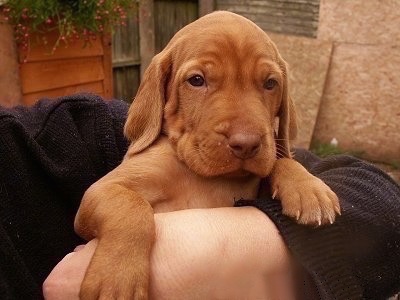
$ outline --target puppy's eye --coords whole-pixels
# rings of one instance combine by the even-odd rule
[[[188,82],[193,86],[198,87],[203,86],[205,82],[204,78],[200,75],[197,75],[197,74],[193,76],[188,79]]]
[[[264,89],[269,90],[270,90],[274,89],[277,84],[278,84],[276,80],[274,79],[269,79],[263,83],[265,84],[263,85]]]

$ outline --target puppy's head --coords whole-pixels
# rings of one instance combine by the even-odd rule
[[[137,153],[145,149],[153,143],[161,133],[167,135],[175,149],[178,156],[187,166],[197,173],[204,176],[244,176],[250,174],[262,177],[268,175],[277,156],[290,157],[290,139],[295,137],[296,127],[293,103],[288,93],[287,67],[274,45],[265,32],[246,18],[227,12],[215,12],[199,19],[180,30],[161,53],[155,56],[145,73],[136,97],[130,109],[125,127],[125,135],[133,142],[131,152]]]

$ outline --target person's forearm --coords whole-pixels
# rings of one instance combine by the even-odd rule
[[[151,299],[252,299],[275,300],[291,300],[293,288],[290,275],[291,265],[288,251],[275,226],[265,214],[253,207],[187,210],[155,215],[156,235],[151,256],[150,295]],[[69,255],[55,267],[43,286],[46,299],[78,299],[80,285],[98,241],[92,239],[82,250]]]
[[[290,260],[288,251],[276,227],[266,215],[254,207],[244,207],[242,208],[225,208],[190,210],[156,215],[157,236],[152,255],[152,264],[151,277],[158,279],[151,282],[151,294],[154,299],[169,298],[166,293],[169,289],[174,290],[174,297],[183,299],[191,295],[196,295],[200,298],[239,299],[291,299],[293,291],[290,272]],[[170,250],[175,251],[175,255],[171,258]]]

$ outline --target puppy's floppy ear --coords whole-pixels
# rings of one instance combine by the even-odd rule
[[[279,124],[277,136],[278,152],[286,157],[291,158],[292,156],[290,149],[291,140],[295,139],[297,132],[297,123],[296,116],[295,107],[294,103],[289,94],[288,81],[287,64],[281,57],[279,65],[280,65],[283,75],[284,80],[283,87],[281,103],[278,114],[279,120]]]
[[[124,133],[127,139],[132,142],[131,149],[132,153],[139,153],[153,143],[157,138],[161,131],[163,118],[163,114],[165,102],[165,90],[170,71],[171,63],[170,55],[167,51],[163,51],[154,57],[151,62],[144,75],[136,96],[129,109],[126,124],[125,122]]]

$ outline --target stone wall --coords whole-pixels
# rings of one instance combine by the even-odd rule
[[[400,0],[354,0],[350,1],[336,0],[321,0],[318,40],[333,41],[333,48],[330,65],[314,133],[313,140],[327,143],[333,138],[337,138],[339,147],[346,150],[361,152],[369,159],[389,162],[400,161]]]
[[[313,134],[320,106],[327,74],[329,68],[332,49],[332,43],[321,40],[283,34],[279,34],[268,32],[270,38],[274,41],[278,48],[280,53],[289,66],[289,90],[296,107],[298,128],[299,128],[297,136],[294,142],[296,147],[309,148]]]

